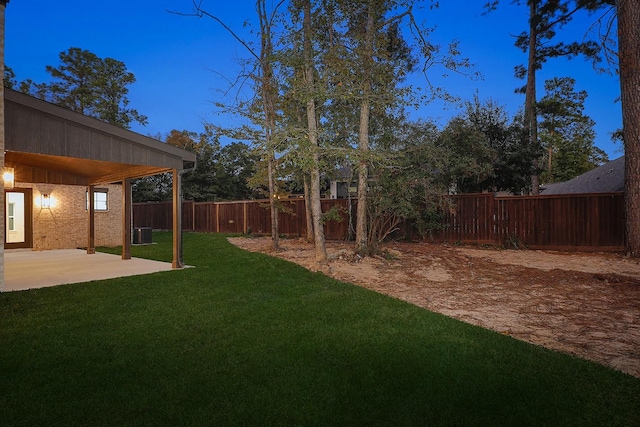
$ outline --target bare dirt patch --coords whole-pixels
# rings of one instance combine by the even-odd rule
[[[640,378],[640,261],[613,254],[595,254],[524,250],[519,251],[420,243],[390,243],[386,248],[388,256],[361,258],[353,255],[350,244],[329,242],[327,248],[330,261],[330,276],[409,302],[418,306],[528,342],[595,361]],[[230,243],[247,250],[267,253],[299,264],[311,270],[316,270],[313,246],[300,239],[281,239],[281,251],[272,251],[270,238],[229,238]]]

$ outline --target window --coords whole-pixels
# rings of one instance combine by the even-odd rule
[[[104,188],[95,188],[94,191],[94,211],[108,211],[108,189]],[[87,194],[87,211],[89,207],[88,191]]]
[[[8,205],[8,231],[16,231],[15,222],[15,202],[10,202]]]

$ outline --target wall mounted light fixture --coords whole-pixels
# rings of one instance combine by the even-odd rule
[[[51,199],[49,194],[42,194],[41,197],[41,207],[44,209],[49,209],[51,206]]]
[[[14,168],[10,167],[4,167],[3,170],[3,176],[4,188],[7,189],[13,189],[15,184],[15,175]]]

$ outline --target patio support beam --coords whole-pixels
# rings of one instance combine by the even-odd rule
[[[90,184],[87,188],[88,214],[88,235],[87,250],[87,254],[95,254],[95,217],[94,194],[95,186]]]
[[[122,260],[130,260],[131,258],[132,226],[132,193],[131,178],[125,178],[122,183]]]
[[[173,259],[172,264],[173,268],[183,268],[182,249],[182,226],[181,222],[182,210],[181,185],[181,174],[177,169],[173,169],[172,173],[173,179],[173,227]]]

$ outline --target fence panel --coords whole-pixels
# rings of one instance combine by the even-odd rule
[[[262,234],[271,234],[271,223],[270,206],[268,200],[264,200],[262,201],[252,201],[247,203],[247,233]]]
[[[191,229],[198,232],[217,232],[217,206],[214,204],[206,202],[205,203],[199,202],[193,204],[193,225]]]
[[[490,244],[494,243],[494,234],[495,236],[493,215],[494,207],[494,198],[493,194],[475,194],[469,195],[452,196],[453,200],[454,210],[446,213],[443,222],[443,227],[442,231],[434,233],[433,239],[440,241],[445,241],[462,242],[484,244]]]
[[[604,194],[587,194],[496,198],[496,244],[513,243],[517,242],[532,248],[563,249],[574,249],[587,250],[591,248],[602,250],[623,250],[625,245],[624,230],[624,193],[608,193]]]
[[[347,199],[327,199],[321,201],[322,212],[327,213],[333,208],[337,210],[338,219],[328,219],[323,226],[326,240],[347,240],[350,234],[350,219],[355,222],[356,212],[356,201]],[[349,214],[351,208],[351,216]]]
[[[182,230],[194,230],[194,201],[183,201],[182,206],[182,213],[181,217],[182,219]]]
[[[279,201],[280,207],[278,215],[278,229],[280,234],[292,236],[301,236],[306,234],[306,216],[304,199],[292,199],[292,200]]]
[[[443,229],[429,236],[433,241],[504,245],[508,246],[523,245],[527,247],[566,250],[588,250],[621,251],[625,246],[624,193],[619,193],[545,196],[530,196],[496,197],[492,194],[451,195],[454,209],[444,214]],[[266,199],[261,201],[183,203],[183,229],[208,232],[270,234],[271,227],[269,203]],[[325,235],[328,240],[344,240],[348,238],[355,216],[355,203],[346,199],[321,200],[322,211],[326,213],[332,208],[337,209],[340,220],[328,220],[324,226]],[[172,226],[172,202],[134,203],[134,226],[170,230]],[[306,234],[306,215],[304,198],[280,201],[283,210],[278,214],[279,232],[284,235],[302,236]],[[419,234],[409,221],[398,225],[397,237],[413,238]]]
[[[133,203],[133,219],[134,227],[150,227],[154,229],[164,230],[168,230],[172,229],[172,221],[173,215],[171,202],[151,202],[147,203]]]
[[[244,203],[233,203],[235,202],[228,203],[224,202],[217,204],[218,212],[218,227],[217,232],[224,233],[244,233]]]

